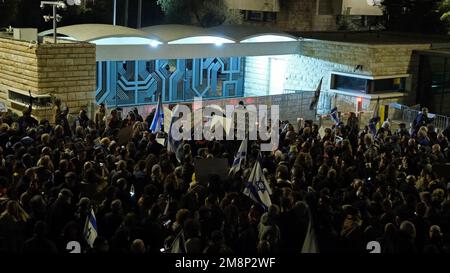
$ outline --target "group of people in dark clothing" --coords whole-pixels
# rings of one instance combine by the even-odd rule
[[[447,163],[450,158],[448,135],[438,131],[426,119],[412,133],[403,126],[394,131],[386,122],[373,135],[353,112],[347,121],[321,131],[316,124],[306,123],[297,129],[287,121],[281,122],[279,148],[273,152],[260,152],[259,141],[249,141],[246,160],[239,171],[226,177],[211,175],[205,183],[196,180],[195,165],[197,159],[227,158],[231,166],[241,141],[185,141],[178,147],[181,160],[157,141],[157,136],[148,130],[152,117],[142,118],[137,111],[130,112],[123,121],[114,109],[109,115],[102,104],[92,120],[83,111],[71,126],[60,109],[55,110],[54,124],[47,120],[36,121],[28,112],[16,120],[4,115],[0,121],[0,253],[66,253],[68,241],[80,242],[82,253],[149,253],[172,252],[220,254],[269,254],[300,253],[310,224],[315,231],[317,248],[320,253],[352,252],[367,253],[366,245],[373,240],[380,243],[382,253],[450,253],[450,186],[447,175],[435,171],[434,166]],[[242,193],[258,155],[262,156],[262,166],[271,188],[271,205],[267,210]],[[91,212],[95,213],[97,229],[96,241],[91,245],[85,240],[84,227]],[[132,133],[126,143],[120,143],[119,132],[123,127],[131,127]],[[175,250],[174,243],[183,237],[183,246]]]

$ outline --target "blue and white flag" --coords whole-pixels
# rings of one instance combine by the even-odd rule
[[[157,133],[161,131],[162,131],[163,124],[164,120],[164,113],[162,105],[162,99],[160,95],[158,101],[158,102],[153,120],[150,126],[150,131],[153,133]]]
[[[185,231],[181,230],[176,237],[173,242],[170,249],[170,253],[178,254],[185,253],[187,252],[185,243],[184,232]]]
[[[306,208],[307,208],[309,220],[307,231],[303,244],[302,248],[301,253],[305,253],[309,254],[314,253],[319,253],[319,249],[317,240],[314,227],[313,225],[313,221],[311,213],[311,210],[307,204],[305,203]]]
[[[259,155],[257,160],[251,172],[250,176],[243,193],[249,197],[254,201],[259,204],[267,210],[271,205],[271,200],[270,196],[272,192],[268,183],[264,175],[261,165],[261,155]]]
[[[338,116],[338,111],[337,107],[334,107],[331,111],[330,115],[332,119],[335,123],[337,126],[340,122],[339,115]]]
[[[237,153],[236,154],[234,158],[234,160],[229,172],[229,175],[234,174],[240,170],[243,161],[246,157],[247,153],[247,148],[248,140],[246,139],[242,140],[242,141]]]
[[[97,229],[96,218],[93,209],[91,209],[91,211],[89,215],[87,216],[84,228],[83,235],[83,236],[87,242],[92,248],[94,243],[94,242],[97,237],[98,234]]]
[[[375,106],[373,116],[371,120],[369,122],[369,130],[372,135],[375,136],[377,132],[377,125],[380,121],[381,119],[379,113],[380,103],[380,99],[378,96],[377,102]]]
[[[175,153],[176,157],[179,162],[182,160],[181,155],[177,152],[182,142],[182,140],[176,140],[173,138],[172,131],[172,127],[174,123],[175,122],[181,118],[179,115],[179,108],[177,104],[173,110],[170,126],[168,133],[167,144],[167,151]]]

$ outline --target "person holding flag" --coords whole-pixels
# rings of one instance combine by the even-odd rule
[[[179,163],[180,162],[182,161],[182,156],[178,151],[179,148],[182,143],[182,140],[175,140],[173,136],[172,128],[174,123],[182,118],[182,111],[180,114],[180,108],[177,104],[173,110],[173,113],[171,119],[171,121],[168,133],[167,142],[167,148],[168,152],[170,152],[174,153]]]
[[[159,132],[162,132],[164,120],[164,113],[162,105],[162,95],[160,94],[159,96],[155,114],[153,118],[152,122],[149,129],[151,132],[155,134]]]
[[[84,238],[91,248],[92,247],[93,247],[95,239],[96,239],[98,234],[97,230],[97,226],[96,219],[93,209],[91,209],[91,210],[88,216],[87,216],[84,228],[83,235]]]
[[[229,172],[229,175],[237,173],[241,168],[242,162],[246,159],[247,151],[247,147],[248,141],[249,140],[245,139],[241,141],[241,144],[238,151],[235,156],[234,160]]]
[[[313,222],[312,214],[310,208],[306,203],[302,202],[302,205],[304,205],[307,211],[308,217],[309,219],[308,226],[304,241],[303,242],[301,253],[305,253],[309,254],[314,253],[319,253],[319,251],[318,244],[314,227]]]
[[[369,125],[369,132],[373,135],[371,136],[375,136],[377,132],[377,125],[380,121],[381,119],[379,115],[380,99],[379,97],[378,97],[374,110],[373,116],[371,120],[370,118]]]
[[[177,254],[182,254],[187,252],[185,241],[184,231],[182,229],[177,235],[171,245],[170,250],[169,248],[170,253]]]
[[[415,136],[416,136],[419,130],[422,126],[426,126],[425,127],[432,122],[432,119],[430,119],[430,115],[428,112],[428,108],[424,107],[421,112],[418,113],[418,114],[413,121],[412,126],[413,131],[412,135]]]
[[[338,116],[338,111],[337,107],[334,107],[331,111],[330,115],[336,126],[339,125],[340,121],[339,114]]]
[[[322,77],[316,89],[314,96],[310,105],[310,109],[311,111],[315,109],[317,110],[317,105],[319,101],[320,97],[321,90],[323,82],[323,77]]]
[[[243,192],[247,196],[260,205],[267,211],[270,206],[272,205],[270,196],[272,193],[271,189],[264,175],[261,164],[262,159],[260,153],[251,172],[250,176]]]

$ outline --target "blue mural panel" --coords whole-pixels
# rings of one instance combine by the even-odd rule
[[[244,78],[244,57],[235,57],[215,58],[139,61],[107,61],[97,62],[97,80],[96,103],[105,103],[109,106],[126,106],[152,104],[157,102],[157,94],[162,93],[163,103],[173,103],[193,100],[195,96],[205,99],[217,99],[243,96]]]

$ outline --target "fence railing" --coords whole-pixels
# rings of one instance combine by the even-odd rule
[[[321,92],[319,100],[316,107],[317,107],[317,114],[321,115],[326,114],[328,114],[331,108],[332,100],[331,101],[331,96],[326,92]],[[282,94],[295,94],[309,92],[309,93],[313,93],[316,91],[312,90],[308,90],[288,89],[284,89]]]
[[[396,113],[394,114],[394,118],[401,121],[407,125],[412,126],[414,121],[421,111],[420,112],[420,107],[415,106],[411,107],[406,106],[395,103],[388,105],[392,108],[396,110]],[[442,115],[436,114],[431,114],[430,112],[429,116],[432,120],[433,126],[441,131],[445,130],[450,124],[450,117]]]

